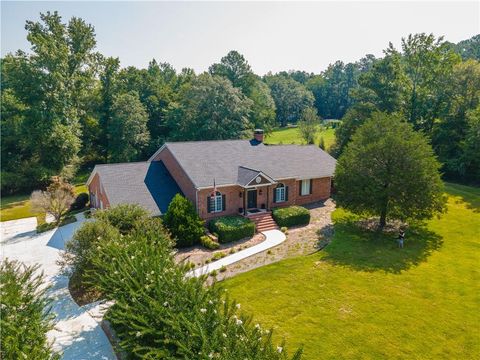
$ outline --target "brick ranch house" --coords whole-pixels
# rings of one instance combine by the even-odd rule
[[[205,220],[224,215],[240,215],[250,217],[256,222],[259,232],[276,226],[271,217],[269,210],[275,207],[313,203],[331,197],[331,182],[336,162],[334,158],[316,146],[288,145],[264,145],[263,140],[263,130],[256,129],[252,140],[195,141],[187,142],[166,142],[147,162],[142,162],[96,165],[87,182],[90,194],[91,207],[104,209],[121,203],[130,203],[139,204],[151,212],[152,216],[158,216],[165,212],[170,201],[176,193],[181,193],[193,203],[200,217]]]

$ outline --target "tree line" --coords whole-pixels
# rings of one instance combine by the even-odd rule
[[[331,119],[344,119],[337,131],[337,142],[333,149],[334,156],[340,155],[356,129],[377,110],[401,115],[429,137],[447,176],[466,181],[474,180],[479,173],[478,138],[479,116],[478,101],[480,88],[479,35],[456,45],[425,34],[412,35],[402,41],[401,51],[390,45],[381,59],[369,54],[357,62],[348,64],[338,61],[318,75],[298,70],[260,76],[254,73],[245,58],[236,51],[231,51],[201,75],[188,68],[177,71],[169,64],[152,60],[147,68],[121,67],[119,58],[106,57],[97,51],[94,27],[76,16],[65,23],[57,12],[40,14],[40,21],[26,21],[27,38],[31,45],[31,52],[18,51],[3,58],[1,62],[2,163],[1,190],[12,193],[46,185],[52,176],[72,177],[82,167],[101,162],[119,162],[144,160],[167,140],[203,140],[248,138],[254,128],[262,128],[269,132],[276,127],[298,122],[301,117]]]

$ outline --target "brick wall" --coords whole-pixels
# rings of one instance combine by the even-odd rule
[[[213,188],[200,190],[198,193],[198,210],[199,216],[203,219],[208,220],[212,218],[221,216],[230,215],[239,215],[239,208],[243,207],[243,188],[239,186],[232,186],[228,187],[220,187],[216,189],[223,195],[225,195],[225,203],[226,201],[225,211],[213,213],[208,213],[207,206],[207,197],[211,196]],[[240,191],[242,193],[242,197],[239,196]]]
[[[90,195],[94,194],[97,203],[95,204],[91,204],[91,207],[100,208],[100,200],[102,201],[103,207],[104,209],[109,207],[110,206],[109,201],[105,192],[101,184],[101,180],[99,175],[97,172],[93,178],[88,187]],[[92,199],[92,196],[89,198]]]
[[[185,196],[195,205],[196,201],[196,191],[195,187],[192,182],[173,156],[169,149],[166,146],[154,159],[154,161],[162,161],[182,191]]]
[[[277,182],[279,183],[283,183],[284,185],[288,187],[288,200],[284,202],[279,202],[275,203],[273,202],[274,196],[274,192],[277,185],[273,185],[269,187],[269,207],[281,207],[295,205],[296,195],[298,192],[297,186],[297,182],[293,179],[289,179],[287,180],[281,180]]]
[[[288,186],[288,201],[277,203],[273,203],[274,190],[276,185],[265,187],[257,187],[257,204],[260,209],[262,204],[266,204],[268,208],[289,206],[294,205],[303,205],[326,199],[330,196],[330,190],[331,178],[319,178],[312,181],[312,194],[304,196],[299,196],[299,188],[302,182],[292,179],[281,181],[285,186]],[[225,195],[226,205],[225,211],[214,213],[207,213],[207,197],[211,196],[213,188],[200,190],[198,193],[198,211],[201,218],[207,220],[220,216],[231,215],[237,215],[239,208],[243,208],[246,203],[246,193],[242,187],[238,186],[233,186],[229,187],[221,187],[217,189],[220,193]],[[268,206],[267,203],[267,191],[268,193]],[[238,195],[242,192],[242,198]],[[262,194],[259,193],[261,188]]]
[[[312,184],[312,194],[301,196],[299,192],[301,185],[301,181],[296,181],[296,204],[301,205],[310,203],[326,199],[326,198],[330,197],[331,185],[331,178],[321,178],[313,179]]]

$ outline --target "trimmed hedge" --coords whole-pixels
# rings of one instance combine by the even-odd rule
[[[53,229],[57,227],[66,225],[77,221],[77,218],[73,215],[67,215],[61,220],[59,224],[54,223],[56,222],[46,223],[47,222],[37,225],[37,228],[36,226],[37,233],[42,233]]]
[[[208,249],[214,250],[219,248],[220,244],[212,240],[209,236],[205,235],[203,235],[200,239],[200,241],[201,245]]]
[[[307,225],[310,221],[310,214],[309,210],[303,207],[299,206],[289,206],[291,207],[279,208],[273,209],[272,215],[278,226],[283,227],[289,227],[303,225]]]
[[[250,220],[244,217],[240,216],[225,216],[214,219],[209,222],[209,228],[212,233],[218,234],[218,242],[223,243],[239,240],[248,237],[252,237],[255,233],[255,224]]]

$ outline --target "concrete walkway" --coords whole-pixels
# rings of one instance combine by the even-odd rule
[[[187,273],[187,276],[192,277],[197,277],[201,275],[208,274],[214,270],[218,270],[224,266],[230,265],[234,263],[266,250],[267,250],[280,244],[285,241],[286,237],[284,233],[278,230],[271,230],[263,232],[266,238],[262,243],[261,243],[227,256],[219,260],[213,262],[204,266],[191,271]]]
[[[68,288],[68,278],[60,274],[60,268],[56,263],[60,252],[64,250],[64,245],[72,236],[74,232],[85,220],[83,214],[77,214],[77,222],[40,234],[36,234],[36,218],[31,218],[9,221],[0,223],[1,231],[0,245],[1,249],[1,257],[20,261],[28,265],[40,264],[40,270],[44,273],[47,284],[51,286],[48,293],[53,300],[52,304],[52,311],[56,316],[54,329],[47,334],[50,341],[52,341],[54,351],[61,353],[64,360],[83,359],[90,359],[105,360],[116,359],[114,352],[105,334],[97,321],[90,315],[98,312],[99,304],[91,304],[80,308],[71,298]]]

